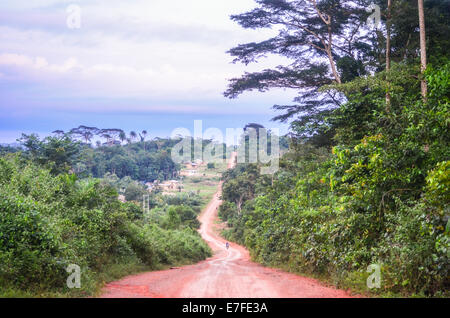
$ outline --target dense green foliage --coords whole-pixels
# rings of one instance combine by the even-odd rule
[[[246,29],[277,29],[277,35],[260,42],[241,44],[229,51],[235,62],[250,64],[274,53],[290,63],[231,79],[225,96],[232,98],[251,90],[264,92],[274,88],[295,89],[299,92],[292,105],[274,105],[282,113],[273,120],[290,123],[292,135],[281,138],[279,145],[291,147],[280,162],[280,169],[275,175],[260,175],[260,164],[239,165],[223,174],[223,203],[219,211],[220,217],[228,222],[227,237],[246,245],[254,259],[262,263],[325,278],[339,286],[365,291],[368,265],[380,264],[382,278],[381,289],[371,292],[388,295],[448,296],[450,283],[450,64],[449,60],[450,0],[425,0],[426,31],[419,26],[417,0],[395,0],[389,9],[386,0],[255,0],[257,8],[230,18]],[[137,204],[147,192],[142,182],[175,178],[179,169],[169,154],[180,139],[157,139],[146,141],[147,132],[125,134],[122,130],[81,126],[66,133],[56,130],[53,136],[41,140],[35,135],[23,135],[21,142],[26,150],[14,155],[17,149],[0,147],[0,285],[3,289],[78,294],[65,288],[67,264],[79,264],[83,270],[81,294],[91,294],[108,268],[124,265],[129,268],[154,267],[205,258],[210,252],[195,230],[200,226],[197,217],[202,203],[198,195],[191,193],[163,197],[156,187],[149,197],[150,210],[145,212]],[[365,11],[371,2],[381,7],[381,25],[371,29],[366,21],[371,12]],[[249,137],[244,135],[245,158],[250,158]],[[106,139],[93,147],[90,142],[95,136]],[[118,202],[119,193],[134,202]],[[246,131],[263,126],[253,123],[245,127]],[[428,50],[428,67],[419,59],[424,56]],[[420,30],[426,47],[420,49]],[[213,141],[201,140],[203,147]],[[427,85],[427,93],[420,88]]]
[[[224,174],[223,198],[227,201],[220,207],[220,216],[228,222],[231,228],[225,232],[228,237],[244,244],[249,248],[254,259],[265,264],[280,266],[298,272],[310,273],[330,278],[340,285],[365,291],[366,269],[371,264],[380,264],[382,272],[381,292],[412,293],[423,295],[443,295],[449,289],[450,225],[449,221],[450,191],[450,116],[449,107],[450,85],[450,62],[438,67],[430,67],[426,75],[430,93],[425,103],[420,96],[419,81],[414,76],[415,69],[404,65],[396,65],[390,77],[391,105],[388,113],[385,107],[385,82],[383,73],[327,88],[342,90],[350,100],[330,114],[328,121],[336,124],[335,145],[331,151],[326,148],[319,149],[306,143],[293,144],[291,150],[280,163],[282,169],[273,177],[261,174],[255,165],[239,166]]]
[[[397,63],[414,64],[419,60],[419,26],[417,0],[392,0],[392,7],[389,13],[386,0],[255,0],[255,8],[243,13],[231,16],[231,19],[246,29],[271,29],[277,32],[271,37],[260,41],[241,44],[229,50],[234,62],[246,65],[258,62],[271,55],[281,56],[283,64],[254,72],[246,72],[240,77],[231,79],[224,95],[231,98],[235,98],[248,91],[266,92],[274,88],[287,88],[296,90],[298,94],[291,104],[273,105],[274,109],[281,112],[274,120],[291,123],[291,134],[299,138],[307,138],[309,142],[321,146],[329,146],[335,144],[332,138],[337,127],[327,121],[333,110],[340,107],[348,100],[348,96],[335,90],[321,90],[322,86],[334,83],[345,83],[384,70],[386,66],[386,57],[387,27],[390,26],[390,60]],[[450,30],[450,0],[425,0],[425,8],[428,57],[429,61],[436,64],[444,62],[450,49],[448,34]],[[373,28],[365,21],[373,13],[370,9],[374,3],[380,7],[381,24]],[[355,115],[351,120],[359,120]]]
[[[225,95],[234,98],[247,91],[258,90],[263,92],[273,88],[297,89],[298,96],[292,105],[274,105],[275,110],[285,111],[273,119],[291,123],[291,147],[280,163],[280,170],[274,176],[260,175],[258,165],[240,166],[224,174],[223,197],[225,202],[220,209],[220,216],[230,224],[226,235],[246,245],[255,259],[264,263],[325,277],[345,287],[353,287],[366,292],[366,268],[372,264],[381,264],[383,281],[380,292],[428,295],[448,295],[450,262],[449,202],[450,118],[449,113],[450,73],[448,33],[450,29],[450,1],[424,0],[425,27],[419,25],[418,1],[404,0],[387,1],[305,0],[255,0],[256,6],[253,10],[230,17],[244,28],[255,29],[275,28],[279,34],[260,42],[241,44],[229,51],[236,61],[246,64],[257,62],[269,54],[278,55],[288,59],[291,63],[233,78]],[[381,22],[375,29],[365,22],[368,16],[377,12],[365,11],[371,3],[379,6]],[[425,64],[426,51],[429,64]]]
[[[95,149],[89,148],[84,151],[82,159],[74,166],[78,173],[89,175],[97,178],[101,178],[107,173],[111,173],[116,175],[120,178],[128,176],[135,180],[143,181],[166,180],[176,177],[178,172],[179,168],[171,159],[170,150],[180,140],[168,139],[167,140],[151,141],[135,143],[124,145],[103,146]]]
[[[4,155],[5,154],[18,152],[20,149],[10,146],[4,146],[0,145],[0,155]]]
[[[197,218],[197,217],[201,210],[202,200],[197,194],[189,192],[190,193],[181,193],[174,196],[166,196],[153,193],[150,197],[150,210],[146,218],[166,229],[177,227],[183,228],[187,227],[193,229],[197,229],[200,227],[200,223]]]
[[[114,174],[106,173],[101,180],[103,184],[104,183],[116,189],[119,194],[124,196],[126,201],[132,201],[141,202],[144,195],[148,195],[148,191],[146,188],[146,186],[139,182],[132,179],[131,177],[127,176],[121,179]]]
[[[179,168],[172,160],[170,154],[170,149],[180,141],[179,139],[157,139],[150,141],[143,141],[124,145],[118,144],[109,144],[99,145],[95,148],[88,144],[76,140],[72,134],[57,134],[40,140],[36,134],[28,135],[23,134],[20,140],[25,149],[23,156],[41,164],[51,167],[53,174],[68,172],[72,169],[78,176],[87,177],[101,178],[108,174],[114,174],[120,178],[129,177],[134,180],[144,181],[167,180],[177,175]]]
[[[9,155],[0,159],[0,250],[0,278],[1,294],[7,294],[9,289],[27,291],[34,295],[53,293],[72,295],[83,295],[95,293],[104,273],[117,266],[139,269],[150,268],[157,268],[164,265],[202,260],[209,255],[210,251],[195,230],[180,223],[163,228],[156,223],[147,221],[140,207],[132,203],[123,204],[117,200],[118,193],[113,187],[97,179],[79,179],[73,174],[61,173],[55,176],[53,169],[43,167],[18,155]],[[65,268],[70,264],[77,264],[82,268],[81,289],[69,290],[66,286],[67,273]],[[176,213],[180,213],[181,221],[191,218],[192,211],[185,208],[174,207]]]
[[[196,193],[185,193],[172,196],[164,196],[155,182],[150,193],[145,183],[177,177],[179,168],[172,160],[170,154],[171,150],[181,139],[161,139],[145,140],[146,131],[139,134],[141,141],[134,142],[138,134],[131,132],[129,139],[121,129],[98,129],[94,127],[81,126],[66,133],[56,130],[52,136],[41,139],[36,135],[22,135],[20,142],[24,149],[2,147],[0,161],[0,290],[0,296],[18,296],[60,295],[74,296],[95,294],[105,280],[116,279],[132,272],[160,268],[168,265],[195,262],[210,256],[210,249],[196,231],[200,225],[197,216],[204,202]],[[66,286],[67,273],[66,269],[69,264],[80,265],[82,270],[82,289],[69,290]],[[90,142],[95,135],[107,139],[106,143],[97,142],[94,148]],[[149,209],[141,208],[147,197]],[[203,146],[209,144],[211,140],[204,140]],[[121,204],[122,197],[127,202]]]

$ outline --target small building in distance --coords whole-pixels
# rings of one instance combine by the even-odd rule
[[[198,172],[198,170],[183,170],[180,172],[180,176],[192,176],[197,174]]]
[[[198,163],[190,162],[189,162],[185,164],[186,169],[197,169],[199,165]]]
[[[163,191],[176,190],[181,186],[182,188],[180,181],[176,180],[169,180],[159,184],[159,187],[161,187]]]
[[[152,191],[154,187],[154,183],[150,182],[146,182],[145,185],[146,188],[148,192],[152,192]]]

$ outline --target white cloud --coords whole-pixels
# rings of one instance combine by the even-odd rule
[[[226,88],[229,78],[240,76],[244,70],[242,65],[230,65],[231,58],[224,52],[237,44],[265,39],[275,31],[244,30],[229,19],[229,15],[246,11],[254,6],[254,0],[143,0],[125,1],[111,0],[47,1],[43,0],[19,5],[15,2],[2,2],[0,7],[6,10],[0,22],[0,83],[14,82],[17,86],[22,82],[32,86],[28,93],[34,95],[26,97],[43,102],[55,98],[64,99],[77,98],[130,99],[167,101],[167,107],[175,109],[181,106],[168,106],[173,101],[212,103],[209,109],[214,109],[214,101],[222,106],[225,102],[222,93]],[[272,102],[289,102],[293,94],[278,91],[264,96],[257,94],[246,94],[240,101],[268,110]],[[73,2],[82,7],[82,29],[69,31],[65,23],[66,16],[65,7]],[[265,62],[248,67],[247,71],[260,70],[286,61],[276,58],[269,58]],[[231,107],[237,102],[229,102]],[[57,107],[68,107],[64,104]]]
[[[79,69],[84,68],[78,63],[77,59],[72,57],[67,59],[64,63],[59,65],[55,64],[49,64],[47,60],[43,57],[30,57],[26,55],[14,53],[7,53],[5,54],[0,54],[0,65],[7,66],[15,66],[20,68],[15,70],[19,74],[26,75],[28,72],[38,70],[44,74],[49,72],[60,73],[67,73],[75,69]]]
[[[29,57],[21,54],[4,54],[0,55],[0,65],[7,65],[26,66],[33,66],[34,64],[33,60]]]

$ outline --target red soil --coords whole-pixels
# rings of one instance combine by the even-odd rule
[[[226,241],[217,234],[214,228],[218,220],[217,212],[220,202],[221,184],[218,191],[207,207],[199,217],[201,225],[199,232],[214,252],[214,256],[206,260],[196,264],[168,270],[144,273],[127,277],[118,281],[107,284],[104,289],[101,298],[139,298],[143,297],[162,298],[311,298],[323,297],[328,298],[346,298],[351,296],[345,291],[325,286],[316,280],[270,268],[264,267],[251,261],[247,249],[231,242],[228,251],[225,246]],[[234,155],[229,164],[230,169],[234,163]]]

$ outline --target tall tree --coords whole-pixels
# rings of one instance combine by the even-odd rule
[[[420,24],[418,17],[419,7],[419,2],[415,0],[391,0],[392,4],[390,21],[386,18],[386,25],[390,22],[391,38],[391,62],[414,63],[420,56]],[[431,61],[436,65],[441,63],[440,58],[445,57],[450,49],[450,39],[448,36],[450,29],[450,1],[446,0],[428,0],[423,2],[423,16],[426,21],[426,48],[427,62]],[[387,0],[374,0],[374,2],[387,11]],[[373,50],[377,49],[374,46]]]
[[[135,131],[131,131],[130,134],[130,138],[132,141],[136,139],[137,137],[137,133]]]
[[[112,143],[112,141],[113,139],[111,135],[105,132],[104,131],[101,135],[101,137],[105,138],[108,145],[111,145]]]
[[[125,133],[124,131],[120,132],[119,137],[119,139],[121,140],[122,144],[126,139],[127,138]]]
[[[72,135],[77,136],[83,139],[84,139],[85,143],[90,143],[92,138],[99,132],[99,129],[95,127],[90,127],[82,125],[81,125],[77,128],[75,128],[71,129],[69,133]]]
[[[391,68],[391,32],[392,4],[392,0],[387,0],[387,6],[386,27],[386,71],[388,78],[389,76],[389,72]],[[390,111],[391,97],[389,90],[389,78],[388,81],[388,89],[386,93],[386,111],[388,112]]]
[[[270,54],[280,55],[293,61],[290,65],[280,65],[274,68],[252,73],[246,73],[240,78],[233,78],[224,94],[228,97],[235,98],[246,91],[257,90],[263,92],[273,88],[288,88],[297,89],[300,93],[294,101],[296,105],[275,105],[274,109],[286,112],[273,119],[285,122],[292,117],[300,117],[295,126],[310,135],[321,125],[329,109],[340,105],[342,97],[330,91],[322,92],[318,88],[333,82],[339,83],[350,80],[366,72],[363,65],[366,56],[364,50],[367,46],[365,39],[366,35],[362,31],[367,15],[364,5],[367,1],[335,0],[295,0],[255,0],[259,7],[248,12],[230,17],[246,29],[279,29],[278,35],[258,43],[253,42],[239,45],[229,51],[235,62],[241,62],[246,65],[259,60]]]
[[[66,133],[62,130],[56,130],[51,133],[54,134],[58,136],[62,136]]]
[[[147,135],[147,131],[145,130],[143,130],[141,135],[141,133],[139,133],[139,134],[141,141],[142,143],[143,141],[144,150],[145,152],[146,148],[145,139]]]
[[[389,76],[392,63],[415,63],[419,55],[420,35],[417,17],[417,1],[411,0],[255,0],[257,7],[243,14],[234,15],[230,18],[248,29],[270,29],[277,30],[274,36],[263,41],[241,44],[229,51],[235,63],[240,62],[246,65],[259,61],[269,55],[278,55],[291,60],[290,64],[282,65],[256,72],[248,72],[237,78],[232,78],[224,95],[234,99],[244,92],[255,90],[262,92],[275,88],[288,88],[297,90],[299,94],[292,105],[274,105],[274,109],[283,112],[273,119],[283,122],[291,121],[291,128],[295,135],[305,137],[312,141],[311,136],[317,136],[320,144],[329,144],[336,128],[328,119],[333,110],[346,101],[348,97],[331,90],[324,91],[319,88],[332,83],[344,83],[361,76],[386,70],[388,89],[386,93],[386,110],[390,111]],[[427,19],[428,48],[425,47],[424,25],[421,29],[422,33],[423,58],[431,58],[437,64],[445,60],[446,54],[450,49],[450,23],[450,0],[428,0],[421,16]],[[384,24],[374,33],[365,27],[367,18],[371,13],[365,11],[371,2],[380,6],[385,13]],[[386,29],[386,38],[382,31]],[[423,81],[424,91],[427,85]]]
[[[143,130],[141,134],[140,132],[139,134],[141,141],[141,142],[145,141],[145,139],[147,135],[147,131],[145,130]]]
[[[114,144],[118,137],[119,139],[120,137],[120,136],[123,132],[123,130],[121,129],[114,128],[111,128],[107,129],[101,129],[99,133],[100,136],[107,139],[107,141],[110,145]]]
[[[75,161],[80,156],[81,150],[80,142],[74,140],[70,134],[66,134],[56,137],[47,137],[42,140],[40,140],[38,136],[34,134],[28,135],[22,133],[22,137],[18,140],[24,147],[27,151],[26,156],[29,156],[33,161],[51,168],[52,173],[57,174],[69,172]]]
[[[420,41],[421,63],[421,67],[422,77],[427,67],[427,60],[426,37],[425,22],[424,5],[423,0],[418,0],[419,25],[420,31]],[[421,92],[424,99],[426,99],[427,93],[427,85],[426,81],[423,77],[421,80]]]

